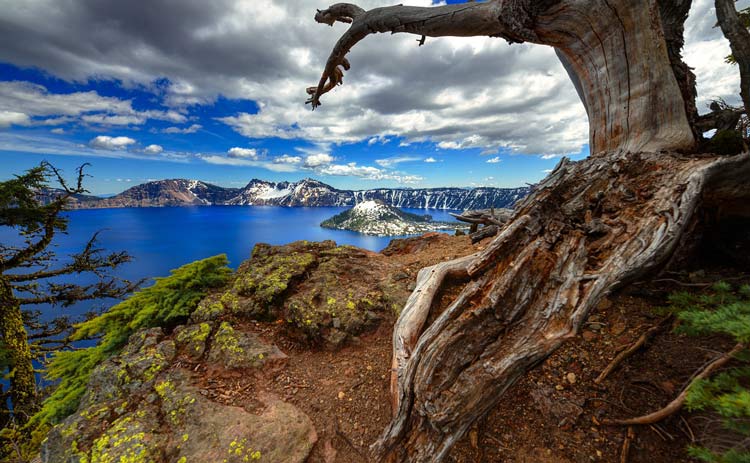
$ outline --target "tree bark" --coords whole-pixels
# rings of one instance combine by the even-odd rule
[[[623,154],[599,155],[577,163],[564,162],[520,205],[513,220],[486,250],[476,255],[424,269],[395,327],[392,390],[393,420],[373,448],[378,461],[411,462],[441,461],[474,421],[482,417],[502,402],[502,395],[521,375],[551,354],[562,342],[576,335],[591,308],[607,293],[661,266],[668,260],[689,226],[709,184],[733,182],[735,186],[726,190],[740,194],[742,180],[724,175],[732,169],[750,175],[750,155],[727,158],[691,158],[662,153]],[[433,300],[447,278],[469,278],[464,290],[427,328],[423,325],[431,311],[439,311]]]
[[[718,21],[724,35],[728,39],[733,56],[740,69],[741,87],[740,94],[746,111],[750,110],[750,33],[741,22],[734,5],[735,0],[716,0],[715,5]]]
[[[322,95],[342,82],[343,72],[351,67],[345,55],[360,41],[370,34],[407,32],[423,36],[484,36],[501,37],[511,42],[532,42],[555,47],[581,95],[589,117],[591,152],[598,153],[623,149],[631,151],[690,150],[695,146],[696,135],[688,115],[695,102],[684,97],[694,93],[694,83],[685,72],[690,70],[681,61],[678,47],[683,43],[672,36],[679,35],[690,4],[687,0],[526,0],[495,0],[487,2],[428,7],[393,6],[366,11],[351,4],[338,4],[318,13],[315,20],[322,23],[351,22],[351,26],[334,47],[318,86],[309,88],[313,108],[318,106]],[[665,23],[672,39],[667,41],[659,12],[660,8],[671,15]]]
[[[372,449],[378,462],[440,462],[475,421],[501,403],[504,393],[519,377],[550,355],[562,342],[576,335],[591,308],[606,294],[665,264],[693,225],[695,213],[709,193],[715,199],[750,197],[745,180],[750,172],[750,155],[720,158],[680,154],[695,148],[697,138],[694,77],[680,57],[683,25],[690,7],[690,0],[494,0],[483,3],[470,3],[429,8],[398,6],[368,10],[342,3],[317,13],[316,21],[333,25],[336,21],[352,23],[332,51],[318,86],[307,89],[314,108],[323,94],[337,86],[350,64],[345,57],[353,46],[368,35],[381,32],[406,32],[430,37],[484,35],[554,46],[579,93],[589,116],[591,157],[576,164],[565,160],[515,209],[515,214],[485,251],[423,270],[394,330],[391,388],[393,419]],[[436,296],[452,278],[467,282],[459,295],[446,307],[438,307]]]
[[[10,368],[10,396],[13,407],[13,414],[17,423],[24,423],[34,410],[36,403],[36,384],[32,361],[32,356],[29,346],[20,306],[13,294],[12,287],[4,278],[0,277],[0,334],[8,352]]]

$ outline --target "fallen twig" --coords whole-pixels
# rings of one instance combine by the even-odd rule
[[[663,408],[650,414],[634,418],[618,420],[619,419],[605,419],[601,420],[602,424],[607,425],[644,425],[656,423],[670,416],[680,410],[686,399],[689,388],[689,384],[673,401]],[[747,347],[744,343],[738,343],[733,349],[716,359],[707,366],[694,377],[693,381],[704,379],[711,375],[712,373],[726,364],[738,353]]]
[[[629,456],[631,443],[635,436],[635,432],[633,427],[629,426],[627,429],[625,440],[624,440],[621,453],[620,463],[627,463]]]
[[[627,358],[639,349],[665,327],[667,322],[671,320],[672,316],[670,315],[648,330],[644,333],[628,348],[620,352],[610,363],[595,380],[594,383],[598,385],[616,368]]]

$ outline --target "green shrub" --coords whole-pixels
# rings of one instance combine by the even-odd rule
[[[161,327],[171,327],[185,321],[210,289],[225,285],[231,273],[226,256],[222,254],[188,264],[172,271],[170,277],[156,278],[152,286],[139,291],[124,301],[117,304],[101,315],[77,325],[72,340],[98,339],[97,345],[89,348],[56,353],[48,366],[45,377],[59,382],[54,391],[43,403],[41,410],[34,415],[27,426],[32,435],[29,449],[32,453],[40,444],[50,427],[75,412],[86,389],[90,374],[98,364],[120,352],[131,335],[144,328]]]
[[[718,416],[724,429],[721,448],[707,448],[694,446],[689,448],[690,455],[703,461],[713,463],[750,463],[750,447],[746,441],[750,441],[750,353],[747,348],[750,337],[750,286],[746,285],[734,290],[728,283],[716,283],[708,294],[696,295],[685,293],[677,293],[670,298],[671,308],[682,322],[679,330],[692,335],[706,335],[721,334],[730,336],[735,342],[745,344],[745,349],[736,356],[739,364],[708,379],[694,381],[689,388],[686,405],[689,410],[700,410],[714,413]]]

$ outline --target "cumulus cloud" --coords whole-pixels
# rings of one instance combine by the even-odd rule
[[[494,164],[499,163],[503,160],[500,159],[500,157],[494,157],[492,158],[487,160],[486,163],[489,163]]]
[[[292,156],[285,154],[273,159],[273,162],[279,164],[286,164],[297,165],[302,163],[302,158],[298,156]]]
[[[13,125],[29,125],[31,121],[28,115],[24,113],[12,111],[4,111],[0,110],[0,128],[7,128]]]
[[[404,184],[416,184],[425,179],[420,176],[390,172],[371,166],[361,166],[354,162],[345,164],[330,164],[316,170],[319,174],[335,176],[353,176],[368,180],[392,180]]]
[[[174,111],[148,115],[133,111],[130,103],[88,92],[52,97],[42,89],[25,89],[34,96],[28,113],[22,103],[6,106],[0,89],[0,110],[21,112],[30,116],[65,114],[63,107],[76,108],[74,116],[98,112],[98,123],[111,125],[140,117],[162,117],[180,123],[186,107],[214,102],[218,96],[257,102],[258,111],[226,115],[218,119],[246,137],[341,143],[379,141],[399,137],[403,145],[415,142],[434,142],[449,150],[477,149],[490,154],[502,149],[522,153],[577,154],[589,139],[585,112],[568,78],[550,47],[508,44],[497,38],[429,38],[424,47],[416,47],[413,35],[377,36],[358,44],[349,56],[352,67],[343,85],[325,96],[323,106],[313,113],[304,104],[304,88],[317,82],[329,52],[347,26],[323,27],[312,20],[315,6],[308,0],[261,1],[255,0],[184,0],[174,9],[171,0],[152,0],[148,9],[136,9],[118,0],[82,1],[69,8],[60,8],[57,0],[38,0],[19,8],[4,7],[0,35],[14,38],[0,47],[0,60],[24,67],[36,67],[68,80],[84,81],[92,77],[117,79],[146,89],[157,79],[166,77],[170,83],[159,95]],[[694,0],[686,31],[686,59],[698,74],[699,108],[712,96],[735,101],[738,90],[737,69],[721,63],[729,48],[714,25],[713,0]],[[393,4],[392,0],[361,0],[365,9]],[[430,6],[433,0],[410,0],[409,5]],[[56,101],[54,112],[46,109],[55,98],[68,100],[69,105]],[[175,126],[173,133],[188,133]]]
[[[113,150],[121,150],[125,149],[129,146],[135,144],[137,140],[123,136],[115,137],[100,135],[89,141],[89,146],[96,149]]]
[[[435,163],[439,161],[432,157],[428,157],[424,159],[425,164],[426,163]]]
[[[164,150],[162,146],[155,144],[151,144],[144,149],[144,153],[148,154],[152,154],[154,155],[162,153]]]
[[[418,161],[422,161],[422,158],[413,156],[397,156],[388,158],[375,160],[375,163],[383,167],[390,167],[402,163]]]
[[[248,148],[234,147],[227,150],[227,155],[231,158],[236,158],[253,160],[257,160],[259,156],[258,150],[253,148]]]
[[[203,127],[199,124],[193,124],[188,127],[181,128],[179,127],[174,127],[174,126],[166,128],[162,130],[163,133],[172,134],[190,134],[195,133]]]
[[[42,85],[19,81],[0,82],[0,112],[21,112],[28,116],[41,118],[33,124],[52,125],[78,120],[84,123],[102,125],[140,125],[151,119],[181,122],[186,121],[186,116],[174,110],[152,110],[138,111],[133,108],[130,101],[100,95],[94,91],[66,93],[62,94],[49,92],[47,88]]]
[[[316,168],[330,164],[335,160],[332,156],[326,153],[319,153],[317,154],[308,155],[305,159],[304,163],[305,167],[310,168]]]

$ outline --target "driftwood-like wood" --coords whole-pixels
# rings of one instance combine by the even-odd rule
[[[735,8],[735,0],[715,0],[715,6],[719,25],[723,33],[729,42],[733,57],[739,68],[741,81],[740,86],[740,94],[746,111],[750,111],[750,33],[742,23]]]
[[[470,234],[471,243],[474,244],[488,238],[496,236],[499,233],[500,227],[496,225],[488,225],[490,226],[485,226],[475,232]]]
[[[351,4],[338,4],[317,13],[316,21],[331,25],[338,22],[351,24],[332,50],[318,85],[307,90],[313,109],[319,105],[321,96],[340,84],[351,48],[370,34],[407,32],[423,37],[458,36],[494,36],[513,42],[530,42],[554,46],[586,107],[589,118],[591,157],[576,163],[565,160],[519,204],[492,242],[479,253],[424,269],[394,328],[391,391],[393,418],[371,450],[376,461],[421,463],[443,461],[453,446],[477,420],[502,403],[504,392],[521,376],[577,333],[591,308],[610,292],[664,265],[695,225],[698,210],[705,200],[715,204],[729,198],[737,205],[748,199],[747,179],[750,174],[750,154],[724,158],[684,155],[697,145],[694,77],[680,57],[683,27],[690,0],[493,0],[432,7],[393,6],[366,11]],[[465,282],[462,291],[446,308],[437,306],[444,287],[457,281]]]
[[[450,213],[450,215],[460,221],[472,224],[491,225],[503,226],[506,223],[513,217],[513,209],[499,208],[497,209],[487,209],[466,211],[460,214]]]
[[[472,224],[470,235],[472,245],[487,238],[496,236],[501,228],[513,217],[513,209],[500,208],[498,209],[490,209],[466,211],[460,214],[449,213],[458,220]],[[483,227],[478,229],[478,225],[483,225]]]
[[[563,162],[539,187],[537,191],[519,205],[515,217],[483,252],[423,270],[394,330],[394,377],[390,383],[395,417],[373,450],[383,461],[416,462],[441,461],[470,425],[502,402],[502,394],[526,371],[551,354],[562,342],[576,335],[591,308],[606,294],[665,263],[692,222],[706,184],[717,181],[726,171],[738,169],[750,175],[750,154],[722,159],[692,158],[657,153],[593,156],[579,163]],[[423,326],[445,279],[450,275],[471,279],[459,296],[429,327]],[[589,224],[598,219],[610,229],[605,235],[591,234]]]
[[[688,149],[694,147],[695,135],[688,119],[689,110],[681,87],[690,85],[684,76],[686,67],[665,37],[665,30],[681,38],[682,26],[690,0],[493,0],[481,3],[468,3],[431,7],[395,6],[365,10],[352,4],[337,4],[316,14],[316,22],[332,25],[337,22],[352,23],[331,52],[318,86],[307,89],[313,109],[319,106],[321,96],[342,82],[343,71],[350,68],[346,56],[355,45],[370,34],[404,32],[429,37],[454,36],[484,36],[501,37],[511,42],[532,42],[555,47],[580,90],[590,121],[590,145],[593,153],[623,149],[633,151],[657,151],[661,149]],[[659,9],[674,15],[660,21]]]

